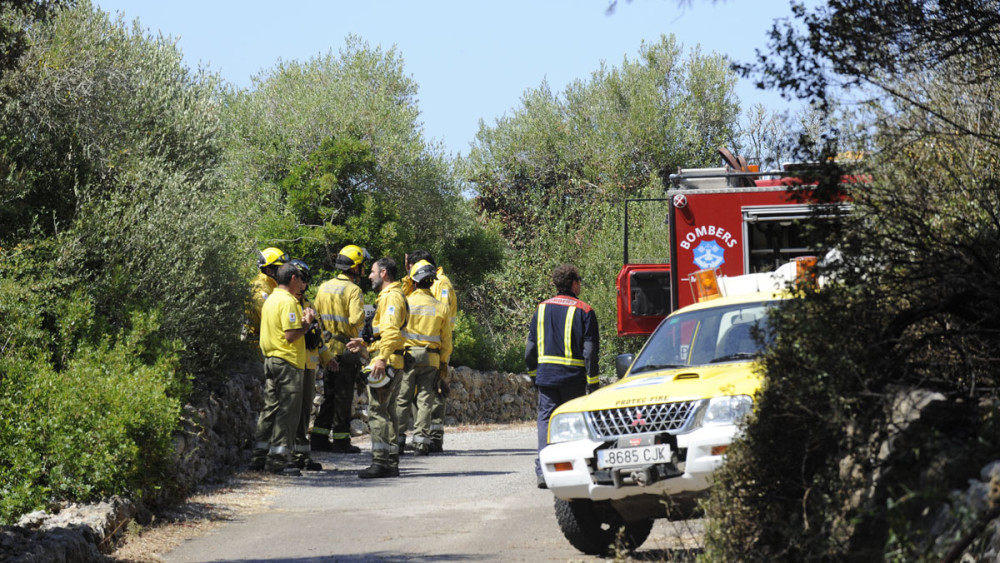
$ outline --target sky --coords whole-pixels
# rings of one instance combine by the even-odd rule
[[[126,21],[138,20],[144,31],[174,37],[190,69],[202,65],[238,87],[251,88],[252,77],[282,61],[301,61],[340,50],[351,33],[384,50],[395,46],[405,65],[405,72],[419,85],[417,100],[426,139],[443,143],[446,153],[467,155],[482,120],[489,125],[519,106],[523,94],[546,81],[555,94],[575,80],[587,80],[603,61],[609,66],[620,66],[624,59],[636,60],[642,42],[656,43],[662,34],[673,34],[687,53],[699,46],[703,53],[716,52],[742,62],[755,60],[755,49],[767,50],[767,34],[776,18],[790,18],[789,0],[620,0],[613,14],[607,14],[608,0],[368,0],[334,1],[300,0],[294,3],[251,0],[94,0],[103,11],[123,15]],[[759,103],[780,112],[791,107],[775,93],[756,90],[750,81],[741,79],[736,91],[744,108]]]

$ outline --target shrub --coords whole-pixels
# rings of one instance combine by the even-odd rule
[[[23,512],[43,508],[57,500],[88,501],[114,494],[128,494],[136,498],[152,498],[168,480],[172,433],[176,427],[185,386],[178,374],[179,346],[174,342],[160,342],[154,337],[159,321],[157,314],[133,313],[130,317],[133,327],[116,339],[107,336],[99,344],[82,344],[63,370],[57,370],[41,353],[22,348],[16,354],[0,357],[0,372],[4,375],[0,391],[0,522],[11,523]]]

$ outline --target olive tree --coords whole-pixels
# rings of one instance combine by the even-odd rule
[[[614,336],[615,276],[620,265],[623,203],[624,197],[661,196],[668,176],[679,167],[709,166],[717,160],[717,148],[734,143],[740,108],[733,92],[735,76],[724,57],[695,50],[685,54],[672,36],[641,45],[636,59],[625,58],[618,66],[603,64],[586,80],[576,80],[557,96],[546,83],[523,94],[520,105],[491,125],[482,124],[469,155],[460,168],[475,190],[475,202],[483,219],[497,225],[508,244],[508,266],[490,279],[490,284],[473,296],[472,304],[504,349],[507,369],[522,369],[523,331],[535,303],[552,291],[549,274],[559,262],[575,262],[586,267],[583,299],[593,300],[601,322],[603,365],[611,366],[610,356],[626,345]],[[661,213],[650,216],[650,229],[664,230],[665,203]],[[649,255],[666,256],[666,249],[650,249]]]

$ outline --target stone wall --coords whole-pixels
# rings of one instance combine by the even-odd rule
[[[504,423],[535,420],[537,411],[537,393],[526,374],[516,374],[491,371],[479,371],[463,366],[450,368],[446,406],[445,426],[469,424]],[[355,393],[355,417],[352,423],[352,434],[359,435],[367,433],[367,397]],[[322,397],[317,396],[314,402],[314,415],[322,401]]]

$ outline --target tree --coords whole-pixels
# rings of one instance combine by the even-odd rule
[[[331,53],[302,62],[283,62],[257,76],[250,91],[231,93],[227,107],[230,140],[226,168],[232,171],[233,182],[251,187],[243,201],[256,245],[275,245],[327,271],[332,271],[332,259],[345,244],[361,244],[377,255],[392,255],[401,261],[404,253],[422,246],[432,251],[443,265],[465,264],[488,271],[494,265],[464,258],[473,251],[457,233],[472,233],[472,241],[489,242],[467,211],[451,169],[439,148],[424,142],[416,101],[417,85],[404,72],[404,61],[395,49],[372,48],[358,37],[348,37],[339,53]],[[467,273],[459,271],[459,281]]]
[[[559,262],[574,262],[588,267],[584,298],[595,302],[602,325],[604,366],[611,366],[611,356],[625,344],[614,335],[614,281],[620,256],[622,198],[644,195],[661,195],[668,178],[679,166],[692,167],[716,162],[718,147],[734,143],[739,107],[733,93],[735,78],[724,57],[693,51],[685,56],[673,37],[663,37],[657,42],[641,44],[636,60],[625,58],[619,67],[603,65],[586,80],[576,80],[558,96],[546,84],[525,93],[519,106],[491,126],[482,123],[469,155],[461,164],[462,175],[475,187],[475,203],[482,219],[496,225],[507,242],[509,259],[505,270],[489,278],[489,285],[473,295],[471,304],[505,353],[507,369],[522,369],[523,331],[535,303],[551,291],[548,275]]]
[[[186,69],[172,39],[147,36],[140,27],[113,20],[87,2],[24,28],[25,46],[17,67],[0,76],[0,171],[0,318],[0,498],[0,521],[9,522],[25,511],[47,507],[52,501],[85,501],[120,493],[151,502],[177,491],[171,478],[172,438],[184,402],[192,392],[212,389],[225,375],[219,368],[237,346],[246,289],[237,261],[239,230],[218,172],[222,154],[218,79],[213,75]]]

